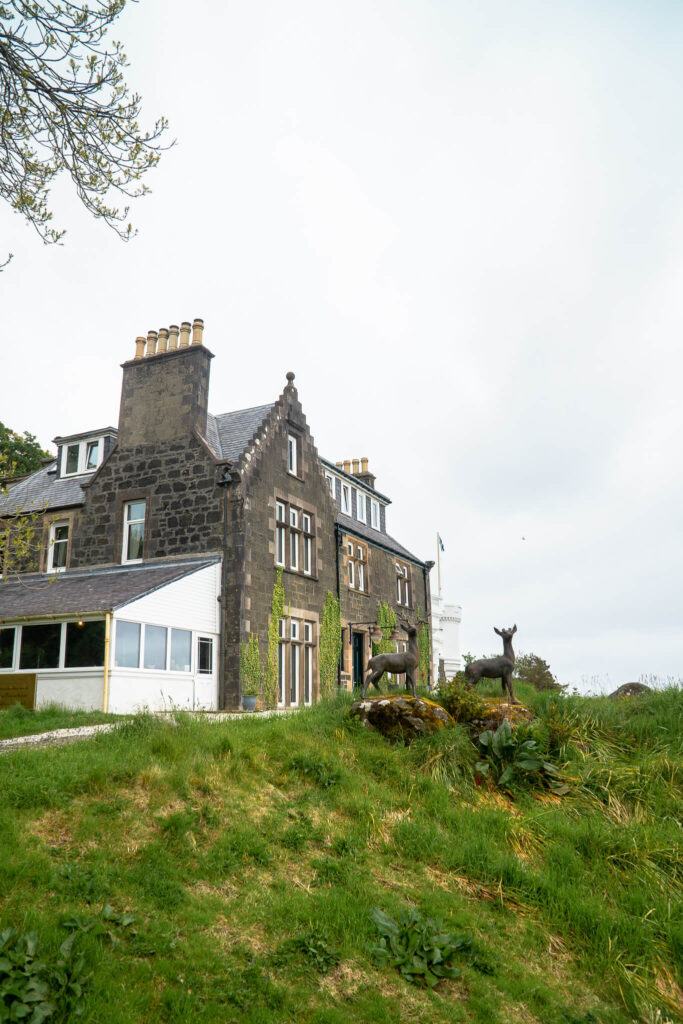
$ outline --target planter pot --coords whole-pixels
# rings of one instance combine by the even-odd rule
[[[255,711],[258,700],[258,696],[254,695],[242,695],[242,707],[244,711]]]

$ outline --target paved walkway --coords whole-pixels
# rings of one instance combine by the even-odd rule
[[[90,738],[96,734],[110,732],[118,728],[123,722],[104,724],[57,730],[0,740],[0,754],[20,749],[29,749],[39,747],[63,745]],[[294,713],[295,709],[276,709],[260,712],[213,713],[209,714],[191,713],[196,719],[215,723],[229,720],[254,721],[266,718]],[[174,721],[171,715],[164,714],[159,716]]]

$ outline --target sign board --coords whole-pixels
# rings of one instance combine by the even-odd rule
[[[19,673],[1,673],[0,678],[0,709],[6,709],[18,703],[31,710],[35,709],[36,681],[36,674]]]

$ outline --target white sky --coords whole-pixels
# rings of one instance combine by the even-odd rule
[[[178,143],[148,180],[154,192],[131,211],[140,235],[127,246],[79,207],[66,184],[54,188],[55,225],[69,228],[63,246],[49,248],[7,208],[0,209],[0,249],[16,255],[0,279],[0,420],[49,444],[52,436],[117,423],[121,362],[134,354],[134,336],[197,316],[206,319],[205,342],[214,353],[210,407],[216,413],[271,401],[280,393],[291,368],[320,453],[332,459],[368,456],[380,490],[393,498],[388,530],[422,558],[435,558],[435,533],[441,531],[443,597],[463,605],[463,649],[486,655],[500,646],[492,627],[518,623],[517,649],[545,656],[563,683],[611,687],[646,674],[681,676],[683,635],[678,618],[683,605],[681,356],[683,260],[683,6],[669,2],[607,2],[358,0],[222,3],[147,0],[126,10],[113,36],[124,40],[131,63],[128,80],[144,97],[143,122],[166,115]]]

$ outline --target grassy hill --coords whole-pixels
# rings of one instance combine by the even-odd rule
[[[521,782],[506,793],[475,771],[476,751],[463,726],[404,748],[349,722],[344,699],[283,718],[214,723],[179,716],[178,725],[141,715],[115,732],[69,747],[17,752],[0,757],[0,933],[0,975],[0,996],[9,1004],[8,985],[35,996],[30,1008],[55,1006],[47,1021],[122,1022],[228,1021],[340,1024],[350,1021],[578,1024],[662,1024],[680,1019],[682,1003],[675,972],[683,951],[681,824],[683,693],[674,689],[628,701],[534,694],[520,686],[519,697],[533,705],[539,717],[531,732],[570,787],[565,797]],[[379,942],[373,907],[397,920],[403,910],[438,920],[460,943],[452,962],[461,973],[430,990],[408,983],[395,967],[377,965],[371,951]]]

